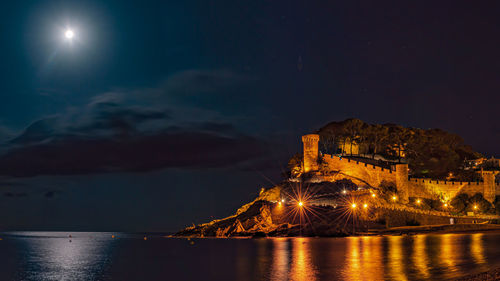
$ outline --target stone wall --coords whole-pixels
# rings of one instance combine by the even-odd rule
[[[348,178],[359,185],[378,187],[384,182],[396,185],[396,172],[390,169],[385,169],[385,168],[345,158],[333,155],[326,154],[321,156],[324,161],[332,172],[339,172],[331,176],[332,177]]]

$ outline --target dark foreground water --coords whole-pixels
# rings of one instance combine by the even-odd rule
[[[283,280],[436,280],[451,279],[500,267],[500,234],[496,233],[423,235],[407,236],[333,238],[285,238],[263,239],[171,239],[150,235],[146,241],[143,235],[119,233],[112,239],[112,233],[11,232],[0,234],[0,280]]]

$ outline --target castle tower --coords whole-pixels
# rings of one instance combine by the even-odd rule
[[[318,157],[319,151],[318,153],[319,134],[310,134],[302,136],[303,148],[303,172],[317,171],[319,167],[318,166]]]
[[[497,171],[483,171],[482,169],[481,173],[483,180],[484,184],[483,197],[488,201],[492,203],[494,202],[496,193],[495,175],[499,172]]]
[[[409,193],[410,195],[408,180],[408,164],[397,164],[395,165],[396,179],[396,185],[398,192],[401,197],[401,201],[406,204],[409,200]]]

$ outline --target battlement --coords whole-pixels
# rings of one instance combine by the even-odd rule
[[[476,181],[472,182],[468,181],[463,182],[461,181],[452,181],[440,180],[425,178],[409,178],[409,182],[422,183],[436,184],[445,185],[455,185],[459,186],[466,185],[482,185],[485,183],[482,181]]]

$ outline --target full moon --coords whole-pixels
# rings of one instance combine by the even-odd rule
[[[72,39],[74,36],[74,32],[72,30],[68,29],[67,31],[66,29],[65,36],[67,39]]]

